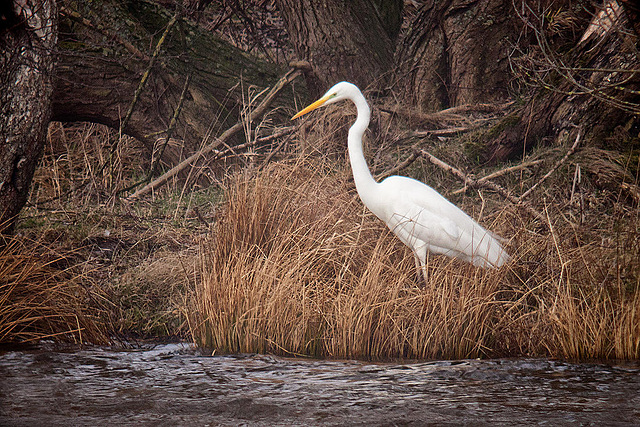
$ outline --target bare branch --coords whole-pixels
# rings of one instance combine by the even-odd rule
[[[224,146],[230,138],[243,128],[243,122],[240,121],[224,132],[210,144],[204,147],[178,164],[168,171],[131,195],[128,199],[133,200],[139,198],[160,187],[188,167],[195,164],[202,157],[212,153],[218,157],[223,152],[219,150],[219,147]],[[249,122],[255,120],[264,114],[271,103],[282,89],[301,74],[301,69],[291,69],[278,81],[261,102],[251,113],[248,118]]]
[[[582,129],[579,129],[574,143],[572,146],[562,159],[561,159],[535,184],[519,197],[519,200],[524,200],[530,193],[555,172],[560,166],[566,162],[566,161],[576,150],[582,135]]]
[[[419,153],[414,150],[409,157],[399,164],[392,168],[377,175],[376,176],[376,180],[379,180],[385,178],[394,174],[407,167],[415,161],[419,157]]]
[[[490,180],[499,177],[508,173],[514,172],[523,169],[542,163],[544,161],[539,159],[540,160],[535,160],[510,167],[499,170],[478,179],[478,182],[482,182]],[[466,191],[466,186],[455,191],[451,194],[458,194]]]
[[[435,165],[451,173],[459,178],[469,187],[478,189],[481,188],[487,189],[497,193],[515,205],[521,207],[535,218],[541,221],[541,224],[545,224],[545,216],[527,203],[512,195],[503,187],[489,180],[481,181],[477,180],[470,177],[458,169],[439,159],[423,149],[417,149],[417,153]]]

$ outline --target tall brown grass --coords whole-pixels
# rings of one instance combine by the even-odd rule
[[[54,339],[100,343],[116,337],[179,335],[185,331],[179,308],[182,304],[195,268],[198,230],[207,228],[191,209],[197,204],[200,217],[208,217],[215,200],[209,197],[205,206],[201,192],[193,191],[181,201],[182,184],[173,183],[150,198],[135,204],[122,203],[123,190],[142,179],[149,170],[149,161],[143,154],[143,146],[136,140],[99,125],[84,123],[69,124],[51,123],[44,155],[34,177],[29,202],[21,212],[15,238],[0,254],[0,309],[0,339],[7,341],[35,340],[48,336]]]
[[[640,354],[640,282],[640,250],[636,240],[638,229],[621,230],[628,240],[606,245],[594,241],[584,242],[585,235],[563,222],[561,216],[549,213],[550,232],[544,232],[512,208],[504,208],[489,226],[500,234],[514,237],[508,245],[515,258],[508,266],[497,270],[482,270],[437,255],[429,258],[426,283],[417,277],[412,255],[386,228],[361,205],[346,172],[338,172],[322,163],[306,159],[275,164],[256,174],[244,174],[232,184],[212,235],[201,247],[201,277],[191,302],[191,330],[197,344],[221,352],[262,352],[319,357],[380,359],[399,358],[458,358],[523,355],[574,358],[638,358]]]
[[[140,179],[148,168],[138,154],[142,148],[132,140],[120,140],[114,157],[107,160],[115,134],[93,125],[52,128],[51,143],[35,179],[30,205],[23,210],[17,238],[0,250],[0,341],[35,340],[46,336],[80,342],[105,342],[107,333],[180,334],[186,317],[195,342],[218,352],[259,352],[341,358],[452,358],[530,355],[572,358],[640,358],[640,233],[637,203],[620,202],[614,197],[629,197],[619,182],[637,182],[637,173],[610,167],[615,162],[586,147],[571,158],[603,182],[609,190],[573,184],[575,164],[540,187],[535,206],[547,216],[546,228],[494,196],[468,197],[463,193],[452,200],[505,238],[514,261],[500,270],[483,270],[439,256],[429,257],[427,283],[417,277],[411,253],[358,201],[344,157],[345,121],[323,120],[302,127],[298,157],[282,152],[283,160],[260,171],[251,168],[233,177],[220,206],[217,190],[193,191],[183,198],[185,187],[177,182],[134,206],[120,204],[118,192]],[[374,168],[387,169],[403,157],[395,136],[378,133],[377,152],[367,154]],[[423,176],[438,189],[458,188],[459,183],[443,172],[417,162],[403,173]],[[501,176],[502,184],[518,193],[532,185],[546,171],[531,170],[513,177]],[[446,158],[465,160],[460,146],[450,141],[442,146]],[[214,212],[218,213],[211,233],[201,242],[198,256],[193,248]],[[536,153],[552,165],[562,149]]]
[[[347,192],[347,181],[301,161],[293,164],[282,163],[272,166],[256,177],[244,176],[231,191],[225,212],[217,225],[214,239],[203,246],[203,279],[195,300],[199,315],[192,318],[198,343],[226,352],[274,351],[279,353],[339,357],[424,357],[436,355],[443,357],[464,357],[483,347],[482,332],[491,320],[479,307],[491,300],[495,291],[490,275],[483,274],[476,289],[464,285],[461,273],[446,275],[434,266],[430,275],[433,286],[425,291],[416,286],[416,274],[412,258],[379,221],[363,210],[353,192]],[[453,307],[446,302],[455,296],[459,306]],[[446,335],[444,343],[439,338]]]
[[[4,243],[0,250],[0,343],[36,341],[42,339],[52,339],[80,343],[106,343],[108,339],[105,325],[101,321],[97,311],[103,303],[101,293],[82,285],[82,278],[67,270],[65,257],[53,254],[45,256],[46,249],[36,242],[26,242],[13,239]]]

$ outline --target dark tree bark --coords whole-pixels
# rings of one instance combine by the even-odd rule
[[[625,141],[637,141],[640,122],[640,55],[638,48],[639,39],[630,28],[631,24],[623,14],[603,14],[597,9],[586,15],[581,25],[581,31],[570,31],[574,35],[569,44],[572,48],[564,53],[557,51],[547,29],[540,25],[539,16],[532,11],[524,17],[541,42],[518,61],[523,74],[539,77],[531,80],[536,90],[524,105],[496,126],[493,132],[489,133],[487,160],[500,161],[520,156],[522,152],[543,143],[563,142],[567,137],[572,140],[578,126],[582,128],[585,141],[601,148],[623,151],[628,150]]]
[[[402,8],[402,0],[381,0],[374,2],[363,0],[348,1],[336,0],[313,1],[309,0],[277,0],[277,5],[283,16],[291,41],[299,58],[308,61],[311,65],[311,71],[305,75],[308,87],[312,94],[317,96],[339,81],[348,80],[362,88],[383,83],[393,65],[394,39],[399,29],[399,18]]]
[[[480,102],[484,103],[502,100],[508,98],[511,75],[509,68],[509,56],[518,40],[519,28],[523,25],[513,10],[511,1],[497,0],[447,0],[443,1],[429,0],[420,9],[400,45],[396,57],[399,69],[399,81],[397,87],[401,89],[405,99],[411,101],[425,111],[434,111],[458,105]]]
[[[58,77],[55,84],[53,108],[53,121],[87,121],[105,124],[119,130],[145,72],[149,70],[149,77],[134,106],[131,117],[124,125],[122,131],[142,141],[150,151],[164,143],[167,130],[177,108],[181,106],[172,134],[173,139],[180,141],[180,145],[169,145],[163,154],[165,164],[174,165],[238,121],[243,105],[243,90],[250,86],[256,86],[261,89],[275,83],[284,71],[271,64],[259,61],[186,20],[178,20],[168,33],[154,66],[149,69],[153,52],[174,13],[156,4],[148,2],[124,1],[79,2],[63,1],[59,54],[57,60]],[[181,100],[187,78],[190,79],[185,95]]]
[[[51,0],[28,0],[26,1],[11,1],[2,5],[0,21],[0,232],[11,232],[15,223],[15,217],[26,202],[31,180],[43,148],[50,116],[51,98],[54,64],[52,55],[57,39],[57,14],[56,3]]]
[[[640,4],[635,0],[620,0],[620,2],[625,11],[627,19],[628,19],[631,26],[635,30],[636,35],[640,36]]]

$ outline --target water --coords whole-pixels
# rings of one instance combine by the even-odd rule
[[[103,348],[93,348],[69,351],[40,348],[0,352],[0,426],[133,425],[230,425],[286,426],[291,425],[460,425],[531,424],[640,425],[640,365],[573,364],[539,359],[441,361],[406,363],[379,363],[293,359],[260,355],[204,356],[186,344],[166,344],[126,351]]]

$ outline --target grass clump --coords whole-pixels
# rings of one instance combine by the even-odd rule
[[[376,358],[470,357],[482,353],[485,344],[482,330],[491,329],[491,318],[482,307],[490,304],[496,293],[492,272],[476,271],[477,287],[467,286],[463,277],[472,270],[446,260],[436,260],[430,266],[430,285],[426,290],[418,287],[412,257],[379,220],[364,210],[344,174],[330,173],[320,165],[303,160],[291,163],[278,163],[253,176],[242,175],[231,187],[225,208],[215,227],[213,236],[202,245],[202,276],[191,303],[191,325],[196,343],[220,352],[272,352],[281,354],[344,358]]]
[[[429,257],[426,283],[417,277],[412,254],[359,202],[344,155],[345,120],[324,119],[301,126],[298,144],[279,153],[280,162],[264,165],[257,153],[241,172],[228,173],[224,186],[186,188],[177,181],[133,205],[120,201],[120,191],[136,182],[149,168],[134,140],[121,139],[113,151],[115,135],[93,125],[52,127],[49,147],[37,174],[31,198],[19,221],[16,238],[0,252],[0,339],[9,342],[50,337],[79,342],[103,342],[116,336],[186,335],[187,330],[198,344],[220,353],[255,352],[337,358],[392,359],[546,356],[579,359],[640,358],[640,242],[637,166],[629,165],[633,158],[585,144],[526,200],[545,217],[544,224],[488,192],[471,193],[446,172],[419,160],[399,174],[419,176],[487,227],[505,238],[514,260],[499,270],[484,270],[440,256]],[[538,148],[522,159],[523,167],[495,175],[498,183],[517,196],[533,186],[567,150],[559,146]],[[407,156],[400,136],[384,132],[364,142],[368,160],[377,172],[388,170]],[[465,165],[463,137],[430,146],[429,151],[455,165]]]
[[[0,251],[0,343],[20,341],[25,342],[35,341],[46,338],[81,343],[106,343],[108,339],[105,324],[100,320],[99,310],[104,304],[104,297],[99,290],[85,285],[80,277],[66,268],[69,262],[66,257],[55,254],[47,247],[38,242],[26,242],[12,239],[4,241]]]
[[[483,197],[484,218],[482,222],[501,236],[509,236],[508,248],[514,260],[498,270],[484,270],[437,255],[429,258],[427,283],[417,278],[412,254],[359,201],[349,174],[325,156],[308,157],[274,164],[261,171],[238,176],[229,187],[211,236],[201,245],[201,277],[190,300],[188,317],[195,342],[216,352],[266,352],[285,355],[362,359],[545,356],[575,359],[635,359],[640,357],[640,249],[637,211],[613,200],[600,200],[598,204],[577,203],[578,188],[571,192],[571,169],[550,182],[538,206],[546,216],[545,225],[511,205],[496,208],[497,204]],[[503,177],[504,185],[527,188],[539,174],[520,175],[520,179]],[[583,181],[578,192],[586,199],[600,190]],[[461,203],[471,214],[478,211],[467,197]],[[603,216],[604,206],[618,213]]]
[[[90,326],[82,326],[82,341],[101,343],[109,341],[144,337],[184,336],[186,330],[181,311],[185,296],[194,277],[198,236],[208,228],[204,222],[213,208],[208,202],[216,196],[213,187],[204,191],[198,188],[188,194],[176,183],[133,205],[121,200],[128,193],[122,192],[147,174],[150,165],[139,142],[98,125],[52,123],[49,129],[49,138],[41,164],[35,175],[29,202],[22,212],[17,225],[15,241],[4,253],[7,257],[21,256],[37,266],[38,275],[25,275],[22,284],[25,296],[31,290],[35,295],[53,280],[57,285],[49,287],[49,300],[60,298],[69,303],[65,309],[77,308],[79,320],[87,312],[100,326],[102,334],[94,340],[88,330]],[[66,325],[51,323],[60,326],[57,336],[52,329],[48,334],[60,340],[80,341],[79,336],[66,335]],[[0,296],[8,304],[19,306],[21,294],[14,292]],[[21,341],[43,335],[11,334],[4,336],[7,341]],[[11,322],[28,322],[3,318],[0,329]],[[0,271],[0,281],[5,279],[9,271]],[[29,311],[21,311],[23,318],[30,318]],[[197,216],[192,208],[197,205],[199,209]],[[69,286],[81,291],[68,292]],[[87,300],[87,292],[95,297]],[[48,261],[38,262],[39,256]],[[78,300],[71,305],[73,296]]]

